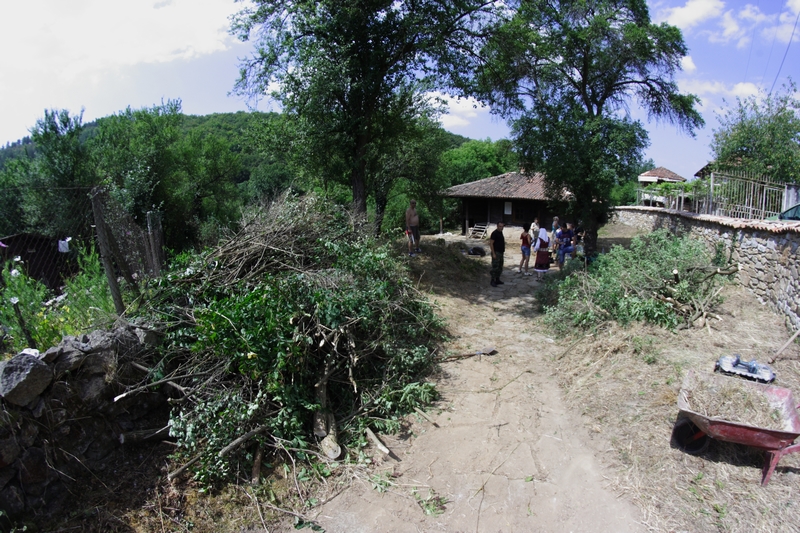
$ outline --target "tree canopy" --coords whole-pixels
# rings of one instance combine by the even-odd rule
[[[770,175],[782,182],[800,183],[800,100],[796,95],[797,86],[791,82],[781,93],[753,96],[743,99],[737,98],[736,105],[718,116],[720,127],[715,129],[711,145],[716,167],[720,169],[735,169],[753,173]]]
[[[666,24],[652,24],[644,0],[531,0],[517,3],[505,21],[499,25],[483,51],[486,60],[476,80],[475,91],[504,115],[513,119],[512,132],[525,169],[544,172],[551,198],[560,198],[568,191],[572,216],[581,220],[587,231],[587,249],[593,249],[597,229],[607,216],[612,188],[639,166],[648,140],[642,124],[628,117],[629,105],[635,101],[653,118],[670,122],[690,134],[704,123],[695,106],[699,100],[693,95],[680,93],[673,78],[687,52],[680,30]]]
[[[367,196],[376,190],[370,190],[371,169],[402,145],[392,139],[401,139],[412,122],[424,117],[419,96],[429,89],[448,86],[468,75],[469,55],[477,49],[482,27],[492,15],[495,3],[478,0],[459,0],[444,2],[437,0],[396,1],[382,0],[257,0],[234,17],[231,31],[244,41],[255,37],[255,54],[242,64],[237,91],[254,96],[270,94],[278,100],[287,114],[294,119],[297,144],[305,144],[305,167],[324,179],[347,183],[352,190],[353,201],[357,212],[366,213]]]

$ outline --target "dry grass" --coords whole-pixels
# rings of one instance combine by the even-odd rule
[[[751,388],[743,380],[736,378],[728,379],[724,382],[719,382],[694,378],[690,383],[684,382],[684,391],[690,409],[707,417],[715,418],[747,425],[780,431],[791,429],[791,423],[787,422],[781,413],[782,404],[770,402],[767,397]]]
[[[715,441],[701,456],[691,456],[671,446],[671,433],[678,413],[677,394],[688,370],[709,373],[720,356],[739,352],[746,358],[766,362],[788,337],[783,321],[741,288],[730,285],[723,293],[725,300],[720,310],[722,320],[712,320],[706,328],[688,330],[675,333],[645,325],[635,325],[626,329],[613,325],[577,341],[572,348],[556,355],[555,362],[568,401],[590,418],[592,427],[603,434],[612,446],[619,473],[615,483],[618,490],[631,496],[642,509],[644,523],[653,531],[718,531],[755,532],[800,531],[800,505],[797,501],[797,488],[800,481],[800,455],[790,455],[782,459],[768,486],[760,487],[763,453],[750,447]],[[777,376],[776,385],[800,391],[800,354],[796,343],[774,365]]]

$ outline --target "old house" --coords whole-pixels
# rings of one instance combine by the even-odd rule
[[[490,177],[480,180],[451,187],[444,192],[445,196],[462,200],[461,220],[462,218],[462,233],[477,224],[495,224],[501,221],[508,225],[521,225],[525,222],[531,222],[538,217],[541,223],[556,213],[551,213],[552,203],[548,199],[545,189],[544,177],[541,173],[525,174],[518,172],[510,172],[501,175]]]

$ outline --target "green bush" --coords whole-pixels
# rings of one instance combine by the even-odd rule
[[[368,424],[380,429],[395,427],[400,416],[432,401],[437,395],[432,385],[422,380],[431,367],[440,324],[430,303],[414,287],[397,253],[354,227],[346,212],[314,196],[301,199],[286,198],[243,225],[243,232],[204,255],[183,255],[162,282],[162,294],[152,302],[152,319],[159,320],[168,333],[159,360],[175,374],[205,374],[185,386],[192,389],[211,377],[191,398],[175,409],[171,417],[171,432],[181,444],[176,459],[183,461],[200,454],[192,470],[202,484],[233,479],[252,465],[252,447],[247,447],[220,458],[220,449],[250,430],[261,429],[253,439],[303,450],[313,445],[312,419],[317,410],[334,415],[341,443]],[[322,410],[317,385],[326,382],[327,406]]]
[[[589,329],[608,319],[624,324],[636,321],[648,322],[673,329],[691,315],[687,315],[696,302],[710,301],[718,278],[708,273],[713,260],[702,242],[685,237],[677,237],[662,229],[647,235],[633,239],[630,248],[615,246],[609,253],[599,256],[586,271],[577,270],[556,284],[547,285],[540,299],[546,310],[546,321],[558,331],[566,332],[572,329]],[[717,260],[722,255],[719,251],[715,256]],[[674,271],[678,273],[676,282]]]
[[[108,323],[113,319],[114,305],[97,252],[92,248],[79,249],[77,260],[79,273],[65,281],[62,295],[58,297],[37,280],[28,276],[22,263],[14,261],[8,262],[2,272],[3,289],[0,295],[0,323],[8,329],[4,349],[9,355],[28,347],[28,343],[12,303],[16,299],[24,323],[37,347],[42,350],[57,345],[65,335],[77,335]]]

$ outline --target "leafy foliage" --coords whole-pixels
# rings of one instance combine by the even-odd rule
[[[114,305],[97,252],[92,248],[79,250],[77,258],[79,273],[65,281],[63,293],[57,297],[40,282],[26,275],[24,265],[14,261],[8,262],[2,271],[2,290],[0,294],[0,323],[8,329],[4,347],[10,354],[29,347],[11,300],[16,298],[24,322],[39,349],[46,349],[59,343],[64,335],[77,335],[105,325],[113,320]]]
[[[717,168],[721,169],[730,168],[742,171],[775,176],[781,182],[800,183],[800,100],[796,95],[797,87],[793,82],[784,88],[782,93],[753,96],[744,99],[738,98],[735,107],[718,116],[720,127],[715,130],[711,146]]]
[[[172,433],[180,439],[180,459],[200,455],[193,472],[205,484],[232,476],[252,463],[251,449],[246,447],[222,458],[218,452],[241,434],[261,428],[256,438],[268,445],[307,448],[312,441],[311,424],[315,411],[333,414],[340,434],[377,422],[383,427],[391,426],[398,415],[435,399],[435,389],[420,379],[432,366],[432,345],[440,325],[429,303],[411,286],[402,264],[386,245],[380,245],[366,234],[353,230],[353,222],[345,211],[313,197],[298,199],[287,197],[246,221],[242,232],[204,256],[184,255],[162,285],[160,296],[152,300],[152,319],[158,319],[167,329],[164,357],[173,374],[190,375],[207,373],[195,380],[189,400],[177,407],[171,419]],[[327,393],[324,409],[318,394],[321,382]]]
[[[629,249],[616,245],[609,253],[601,255],[590,266],[588,270],[579,270],[571,273],[556,286],[539,297],[545,304],[547,321],[558,331],[567,332],[576,328],[590,329],[605,321],[612,320],[625,324],[635,321],[649,322],[668,328],[674,328],[698,317],[693,315],[687,316],[685,308],[693,302],[705,302],[704,311],[710,311],[715,302],[718,277],[713,275],[719,264],[714,265],[713,260],[724,261],[724,255],[719,253],[713,258],[707,252],[702,242],[685,237],[675,237],[665,230],[659,230],[646,236],[634,238]],[[673,270],[678,270],[677,280]]]
[[[551,198],[561,198],[565,190],[570,191],[570,210],[586,229],[586,251],[594,251],[597,229],[607,218],[612,187],[622,181],[639,162],[648,138],[641,124],[622,116],[630,100],[635,99],[654,117],[668,120],[690,133],[704,123],[695,108],[699,100],[693,95],[680,93],[673,77],[687,51],[680,30],[666,24],[652,24],[645,1],[639,0],[562,0],[558,1],[535,0],[516,4],[507,19],[496,30],[484,49],[487,62],[480,70],[475,91],[507,116],[517,118],[512,129],[525,169],[544,173]]]
[[[232,30],[242,41],[256,36],[256,53],[243,63],[238,89],[249,95],[263,95],[278,87],[273,93],[292,120],[296,147],[303,147],[305,168],[312,173],[351,186],[354,206],[361,215],[366,214],[370,182],[377,162],[402,150],[396,141],[402,139],[407,125],[421,116],[422,94],[466,74],[470,53],[475,51],[484,19],[490,16],[493,4],[474,0],[441,3],[437,1],[333,0],[258,0],[234,16]]]

